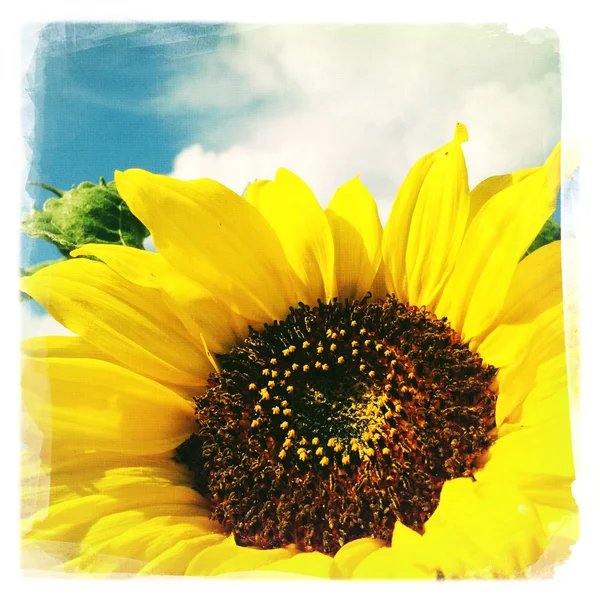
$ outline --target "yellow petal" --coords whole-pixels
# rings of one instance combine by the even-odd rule
[[[383,256],[387,271],[387,287],[401,299],[416,305],[429,305],[435,300],[451,271],[461,243],[469,211],[469,193],[466,167],[460,144],[468,139],[465,126],[458,123],[453,141],[419,160],[410,171],[397,196],[383,235]]]
[[[536,172],[536,168],[529,168],[512,173],[489,177],[481,182],[471,191],[470,200],[470,210],[468,222],[469,224],[487,201],[495,195],[503,190],[512,186]]]
[[[357,567],[353,572],[353,578],[404,579],[435,579],[437,575],[436,563],[432,561],[432,552],[423,536],[397,521],[393,532],[391,548],[383,548],[375,552],[371,552]]]
[[[260,568],[261,571],[265,571],[290,574],[296,576],[306,576],[316,578],[331,578],[333,570],[333,558],[318,552],[301,552],[289,558],[283,559]]]
[[[518,425],[498,439],[489,451],[489,457],[483,470],[490,474],[504,475],[510,472],[518,472],[536,475],[543,474],[552,477],[569,478],[573,480],[575,476],[574,470],[569,421],[559,417],[547,418],[543,423],[535,425]]]
[[[286,314],[290,305],[295,304],[294,282],[281,245],[275,233],[258,211],[249,203],[221,184],[207,179],[185,182],[135,169],[115,173],[115,180],[119,191],[133,212],[149,229],[159,253],[175,268],[216,295],[235,312],[250,319],[263,322],[279,318]]]
[[[211,546],[221,543],[225,537],[223,534],[209,534],[196,538],[177,541],[174,545],[155,558],[140,570],[139,574],[176,575],[184,575],[191,561],[203,550]]]
[[[344,545],[334,556],[333,571],[337,578],[350,578],[352,575],[357,565],[370,555],[381,548],[385,545],[383,541],[370,538],[362,538],[350,542]]]
[[[568,512],[576,510],[570,488],[575,477],[570,426],[570,413],[565,358],[563,354],[548,361],[538,369],[535,385],[517,412],[511,418],[512,423],[505,423],[499,430],[499,438],[487,453],[486,462],[482,470],[475,473],[478,480],[490,479],[512,481],[535,503]],[[544,519],[557,516],[544,514]]]
[[[375,201],[364,185],[359,181],[358,177],[345,184],[337,190],[328,207],[326,213],[333,237],[335,249],[335,276],[337,284],[337,291],[339,298],[361,299],[370,291],[381,261],[381,249],[382,229]]]
[[[111,361],[113,358],[92,344],[77,336],[41,336],[23,340],[21,344],[21,348],[24,354],[28,356],[40,358],[88,358]]]
[[[146,506],[150,497],[155,504],[170,504],[192,505],[196,515],[208,515],[206,501],[197,493],[191,489],[190,473],[186,468],[170,459],[124,455],[120,453],[109,453],[84,450],[61,458],[52,457],[51,464],[46,464],[28,448],[25,464],[22,471],[22,492],[23,504],[29,504],[28,518],[24,519],[22,529],[29,539],[53,539],[58,541],[79,543],[91,523],[108,514]]]
[[[22,381],[24,405],[44,436],[57,438],[64,447],[117,451],[132,454],[157,454],[175,448],[187,438],[194,429],[194,406],[160,384],[113,364],[93,359],[27,358],[24,362]]]
[[[518,576],[538,559],[546,545],[546,537],[537,513],[527,498],[516,489],[504,484],[482,483],[463,478],[446,481],[442,490],[439,506],[425,526],[425,538],[435,553],[444,577],[488,577],[492,575],[507,577]]]
[[[278,169],[274,181],[259,181],[250,186],[247,194],[248,202],[252,202],[267,220],[278,236],[288,261],[301,283],[302,288],[298,299],[312,305],[319,299],[326,301],[336,296],[334,270],[334,244],[327,218],[309,187],[298,177],[286,169]]]
[[[137,573],[158,555],[178,538],[184,539],[196,536],[213,535],[218,524],[211,523],[209,518],[192,505],[148,504],[134,510],[119,511],[102,517],[91,525],[81,540],[78,554],[70,561],[62,565],[65,572],[80,572],[96,574],[105,573]]]
[[[208,516],[196,516],[193,508],[182,515],[164,515],[154,516],[146,510],[127,513],[119,513],[110,517],[106,517],[92,527],[83,540],[82,545],[88,548],[76,562],[76,566],[87,572],[131,572],[136,573],[151,565],[156,558],[179,542],[191,539],[196,541],[206,537],[205,548],[224,538],[222,534],[214,532],[219,528],[218,523],[210,520]],[[116,527],[107,522],[119,520]]]
[[[133,498],[136,494],[136,490],[142,486],[150,484],[153,488],[160,487],[192,486],[191,474],[187,468],[169,459],[92,451],[83,451],[60,457],[52,457],[49,464],[28,448],[22,452],[30,454],[22,468],[21,479],[21,491],[24,502],[36,498],[46,506],[92,494],[111,494],[115,492],[122,493],[126,488]],[[198,494],[196,499],[199,506],[208,506]],[[142,504],[145,498],[140,497]],[[77,485],[73,483],[75,478]]]
[[[447,316],[454,329],[461,331],[465,339],[470,339],[485,330],[502,309],[517,266],[529,246],[555,209],[557,195],[560,184],[560,154],[558,145],[545,165],[518,183],[501,191],[485,203],[470,225],[459,251],[454,270],[443,291],[437,310],[438,314]]]
[[[520,326],[522,335],[516,337],[510,344],[512,359],[497,375],[497,379],[499,391],[496,407],[496,425],[501,426],[505,421],[523,402],[535,385],[540,376],[538,370],[545,363],[556,357],[562,356],[564,362],[565,345],[563,320],[564,316],[562,303],[541,314],[531,325]],[[483,358],[489,359],[481,347]],[[566,365],[562,371],[566,378]]]
[[[286,557],[291,556],[293,552],[283,549],[276,549],[266,550],[255,548],[237,546],[232,535],[218,545],[213,545],[200,552],[190,563],[186,571],[186,575],[195,575],[199,576],[218,575],[242,571],[252,571]]]
[[[534,333],[531,326],[541,314],[562,302],[561,242],[557,241],[541,247],[519,263],[509,289],[505,303],[489,330],[479,335],[472,343],[486,360],[498,368],[514,364],[528,347],[528,337]]]
[[[134,284],[158,290],[165,302],[189,332],[199,348],[203,348],[201,338],[205,340],[208,347],[213,353],[226,353],[232,346],[245,338],[248,333],[248,325],[261,325],[262,323],[252,322],[233,312],[222,302],[197,283],[173,269],[159,254],[128,247],[104,244],[87,244],[72,252],[72,256],[93,256],[100,259],[118,274]]]
[[[158,290],[133,284],[118,275],[106,265],[85,259],[73,259],[51,265],[22,280],[22,288],[43,306],[57,320],[69,329],[111,356],[117,361],[144,375],[173,384],[198,387],[204,383],[209,372],[214,370],[203,351],[194,343],[181,322],[169,309]]]
[[[357,566],[352,575],[352,579],[406,579],[410,580],[431,579],[436,579],[436,573],[433,571],[428,571],[416,566],[410,562],[405,562],[400,559],[393,549],[389,548],[382,548],[368,556]]]

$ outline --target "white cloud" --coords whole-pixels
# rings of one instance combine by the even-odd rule
[[[472,185],[489,175],[540,164],[560,137],[560,85],[556,37],[549,30],[531,40],[508,33],[500,27],[456,25],[349,26],[279,26],[247,26],[226,37],[216,51],[199,57],[196,72],[177,73],[169,84],[170,92],[155,105],[161,110],[195,112],[202,117],[202,136],[177,156],[172,175],[185,179],[204,177],[216,178],[239,193],[252,179],[272,177],[279,166],[287,167],[305,179],[325,206],[337,187],[358,173],[378,201],[382,218],[386,219],[396,192],[411,164],[420,156],[451,139],[456,120],[468,124],[471,141],[464,146]]]

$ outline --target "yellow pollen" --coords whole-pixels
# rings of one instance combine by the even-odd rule
[[[260,422],[258,419],[251,421],[251,427],[253,427],[253,428],[258,426]]]
[[[277,364],[277,360],[276,358],[272,358],[270,361],[270,362],[272,365],[276,365]]]
[[[390,452],[389,448],[385,447],[387,448],[383,448],[382,453],[382,454],[386,455],[390,454]]]
[[[332,332],[333,334],[332,329],[328,329],[326,332],[326,336],[331,338]]]
[[[346,335],[346,331],[342,329],[343,330],[339,330],[341,331],[339,332],[341,336],[345,336]]]
[[[284,408],[288,405],[288,401],[286,400],[284,400],[280,402],[280,406],[283,408]]]
[[[359,448],[359,444],[357,442],[353,442],[351,446],[351,450],[355,452],[358,452],[360,447]]]
[[[305,437],[302,437],[301,441],[299,442],[301,446],[302,445],[307,445],[308,443]]]
[[[283,414],[286,416],[288,416],[292,414],[292,410],[288,408],[287,408],[283,410]]]
[[[262,374],[265,375],[269,375],[270,371],[269,369],[263,369]]]
[[[334,447],[336,443],[336,442],[335,438],[330,438],[327,443],[328,446],[330,447]]]
[[[287,421],[285,421],[281,423],[280,428],[284,430],[288,428],[288,424],[289,425]]]
[[[303,366],[303,371],[305,372],[309,371],[310,367],[307,363],[306,365]]]
[[[345,454],[342,458],[342,464],[349,464],[350,460],[350,457],[346,455]]]
[[[353,346],[351,347],[355,347],[359,346],[359,342],[355,340],[353,341],[352,341],[351,345]]]
[[[391,350],[387,349],[386,351],[385,349],[384,355],[387,357],[391,355]]]
[[[282,459],[286,457],[286,453],[285,450],[281,450],[279,454],[278,455],[280,459]]]
[[[323,352],[324,348],[323,346],[318,346],[317,349],[317,353],[320,354]]]
[[[276,406],[272,408],[272,412],[275,416],[276,415],[280,413],[280,408],[277,406]]]
[[[392,388],[391,384],[386,384],[384,387],[384,388],[386,391],[390,391]]]
[[[257,389],[257,387],[255,383],[252,383],[248,386],[250,391],[251,389],[252,391]]]
[[[305,349],[309,347],[310,345],[311,344],[307,341],[304,341],[302,345],[303,348]]]
[[[334,452],[341,452],[343,448],[340,444],[336,444],[334,448]]]
[[[324,450],[323,447],[319,447],[315,452],[316,455],[319,456],[323,455]]]
[[[371,370],[368,374],[371,378],[375,377],[376,374],[375,371]]]
[[[371,434],[368,432],[364,432],[362,435],[362,439],[365,441],[369,441],[371,438]]]
[[[290,370],[286,370],[284,373],[285,378],[286,377],[290,377],[291,376],[291,372]]]
[[[296,363],[293,363],[292,366],[292,370],[294,370],[294,371],[298,369],[299,367],[300,366]]]
[[[274,378],[276,378],[278,374],[278,372],[274,370],[271,371],[271,376]]]
[[[372,340],[368,339],[364,341],[364,345],[367,346],[369,346],[371,342],[371,341]]]
[[[261,412],[262,410],[262,406],[261,408],[260,404],[258,404],[254,406],[254,410],[257,412]]]
[[[330,347],[330,349],[332,352],[335,351],[337,347],[335,343],[332,343]]]
[[[344,363],[344,359],[341,355],[337,360],[338,364],[342,364]]]
[[[354,327],[358,326],[357,325],[357,322],[354,320],[351,321],[351,326]]]
[[[293,443],[290,439],[286,439],[283,444],[283,447],[286,448],[286,449],[291,447],[292,445],[293,447]]]
[[[371,455],[372,457],[375,453],[374,449],[370,448],[366,448],[365,450],[365,454],[370,457]]]
[[[286,390],[288,393],[292,393],[294,391],[294,387],[290,385],[291,386],[287,386]]]
[[[322,364],[320,361],[316,361],[315,363],[315,367],[318,368],[320,368]]]
[[[408,378],[410,379],[414,379],[416,377],[414,373],[413,372],[409,372],[408,374]]]
[[[381,344],[376,344],[375,348],[376,348],[377,351],[380,351],[383,347],[383,345]]]
[[[262,398],[266,400],[268,400],[270,397],[269,393],[267,389],[268,388],[262,388],[260,392]]]
[[[386,377],[386,379],[391,381],[393,379],[394,375],[393,373],[389,373]]]
[[[295,430],[294,429],[290,429],[287,435],[288,438],[295,438],[296,436]]]
[[[329,462],[329,459],[327,457],[323,457],[320,462],[321,467],[322,466],[326,466]]]
[[[272,389],[275,385],[275,382],[271,380],[272,381],[269,381],[267,385],[268,385],[268,387]]]
[[[356,349],[354,349],[353,351],[352,349],[352,354],[353,356],[357,356],[359,353],[360,352]]]
[[[323,364],[322,367],[323,371],[325,371],[329,370],[329,366],[327,364]]]
[[[289,353],[289,349],[284,349],[282,352],[282,353],[284,356],[288,356],[290,352]]]
[[[338,336],[339,335],[335,332],[334,331],[331,335],[332,340],[333,339],[336,339]]]
[[[298,449],[297,453],[300,459],[300,460],[305,461],[307,457],[307,451],[302,448],[300,449]]]
[[[364,327],[360,329],[359,333],[362,335],[364,335],[366,332],[367,331]]]
[[[312,444],[314,445],[318,445],[319,443],[319,439],[318,437],[314,437],[312,440]]]
[[[406,393],[408,391],[408,387],[406,385],[402,385],[400,389],[401,393]]]
[[[397,360],[396,359],[392,359],[394,360],[390,361],[390,365],[393,366],[395,366],[397,364]]]
[[[382,436],[378,433],[375,433],[373,437],[374,441],[378,441],[381,437]]]
[[[366,366],[365,364],[361,364],[359,368],[361,372],[366,370]]]
[[[294,345],[290,345],[292,346],[289,346],[288,351],[291,353],[295,352],[296,348]]]

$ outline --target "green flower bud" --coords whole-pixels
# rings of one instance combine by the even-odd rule
[[[87,243],[102,243],[123,245],[143,249],[143,242],[150,232],[132,213],[118,193],[114,181],[107,184],[101,177],[99,185],[89,182],[84,182],[66,192],[45,184],[33,183],[59,196],[46,201],[41,211],[34,207],[33,212],[22,216],[22,231],[31,237],[44,239],[55,245],[63,255],[68,256],[71,251]]]
[[[557,223],[552,217],[547,220],[542,229],[527,251],[525,257],[542,246],[561,239],[561,228],[559,223]]]

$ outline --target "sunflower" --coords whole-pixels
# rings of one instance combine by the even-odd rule
[[[374,200],[357,177],[339,188],[325,211],[302,179],[281,168],[272,181],[254,181],[242,197],[213,180],[181,181],[135,169],[115,174],[119,193],[151,233],[158,253],[105,244],[88,244],[71,253],[76,258],[49,266],[24,279],[21,287],[76,336],[35,337],[24,342],[24,399],[23,532],[24,555],[37,568],[87,574],[255,575],[353,578],[523,577],[544,552],[554,533],[578,511],[570,490],[574,475],[570,435],[561,282],[561,242],[551,243],[522,258],[555,207],[560,181],[560,154],[558,146],[543,166],[487,179],[470,192],[461,144],[467,141],[467,129],[458,123],[453,140],[415,163],[400,190],[384,230]]]

